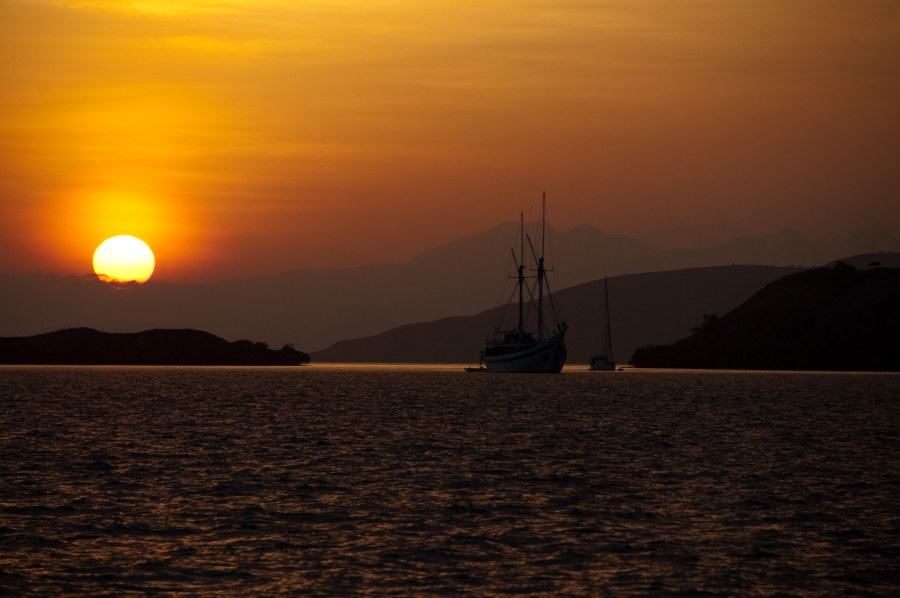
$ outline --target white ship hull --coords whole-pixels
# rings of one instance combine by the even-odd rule
[[[560,373],[567,359],[567,351],[564,340],[566,330],[564,329],[551,338],[532,344],[520,351],[498,356],[487,356],[483,358],[487,371],[493,373]]]

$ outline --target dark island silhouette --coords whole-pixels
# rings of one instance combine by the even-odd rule
[[[753,369],[859,371],[900,371],[900,269],[875,267],[864,271],[839,261],[832,268],[818,268],[786,276],[773,282],[721,318],[713,314],[706,315],[701,326],[694,329],[692,335],[668,345],[652,345],[636,349],[630,362],[637,367],[725,369]]]
[[[270,349],[266,343],[243,340],[229,342],[208,332],[190,329],[156,329],[133,333],[108,333],[89,328],[71,328],[34,336],[0,338],[0,364],[61,365],[163,365],[266,366],[294,366],[308,363],[311,357],[287,344],[279,350]]]

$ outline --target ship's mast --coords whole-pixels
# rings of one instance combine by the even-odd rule
[[[542,196],[541,231],[542,235],[541,244],[542,249],[538,264],[538,271],[537,269],[539,295],[538,306],[538,341],[544,341],[544,335],[543,290],[545,272],[544,267],[544,258],[546,218],[546,197],[544,192]]]
[[[518,329],[521,334],[524,330],[524,270],[525,266],[524,257],[524,212],[520,210],[520,240],[521,244],[520,251],[520,261],[518,269],[519,299],[519,312]]]
[[[608,293],[608,277],[605,276],[604,280],[605,282],[605,297],[606,319],[606,355],[609,360],[612,360],[611,332],[610,319],[610,311]]]

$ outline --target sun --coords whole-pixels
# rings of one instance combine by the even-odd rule
[[[146,282],[152,275],[155,265],[155,260],[153,252],[145,242],[133,236],[127,235],[117,235],[106,240],[98,246],[93,255],[93,270],[100,280],[110,283]]]

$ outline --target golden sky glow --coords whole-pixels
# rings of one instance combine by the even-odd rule
[[[656,245],[701,245],[790,226],[815,233],[840,228],[867,215],[900,229],[900,3],[865,1],[576,1],[186,0],[5,0],[0,6],[0,269],[84,273],[96,244],[115,234],[135,234],[155,248],[163,280],[193,280],[404,259],[435,244],[510,220],[546,188],[557,228],[588,223]]]

